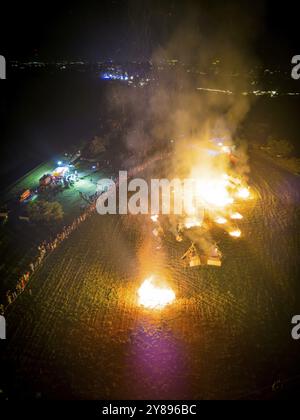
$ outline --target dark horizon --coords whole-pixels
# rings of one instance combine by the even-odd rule
[[[297,15],[288,4],[283,7],[270,1],[230,1],[225,4],[218,2],[188,0],[184,2],[172,0],[161,2],[155,0],[142,2],[135,0],[106,0],[99,2],[92,2],[87,5],[52,4],[47,7],[43,5],[39,6],[31,2],[17,6],[10,4],[2,5],[2,14],[5,24],[0,27],[1,34],[0,53],[10,60],[30,60],[38,58],[47,61],[66,59],[84,59],[89,61],[106,60],[111,59],[122,62],[137,60],[150,61],[157,50],[166,49],[177,31],[184,27],[183,36],[187,35],[183,42],[188,42],[190,47],[198,44],[200,39],[204,44],[208,42],[215,57],[222,57],[224,46],[233,45],[236,49],[245,47],[263,64],[277,63],[282,66],[297,53]]]

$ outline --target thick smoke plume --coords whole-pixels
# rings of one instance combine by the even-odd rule
[[[183,14],[175,28],[169,28],[169,36],[164,35],[165,41],[152,51],[150,62],[153,66],[150,78],[154,78],[146,88],[118,88],[115,105],[125,110],[131,117],[126,128],[124,139],[126,146],[138,158],[145,156],[151,151],[166,145],[170,140],[174,140],[182,154],[182,142],[188,144],[191,139],[200,143],[205,142],[215,135],[235,140],[236,133],[251,105],[250,97],[241,94],[249,88],[249,76],[254,77],[253,73],[257,64],[252,48],[253,42],[259,31],[258,16],[262,11],[256,5],[251,14],[244,12],[242,1],[240,7],[230,2],[225,2],[213,7],[206,1],[201,8],[198,2],[187,0],[181,10]],[[140,7],[133,1],[131,5],[131,14],[135,9],[137,14],[133,19],[143,18],[147,29],[147,21]],[[218,89],[229,93],[206,92],[200,89]],[[146,1],[144,9],[150,13],[152,3]],[[169,66],[170,60],[176,60],[173,65]],[[177,157],[175,149],[175,163]],[[141,50],[141,44],[137,50]]]
[[[195,176],[204,172],[208,175],[216,170],[227,172],[228,159],[218,160],[217,167],[211,167],[211,163],[204,152],[208,147],[212,138],[223,138],[227,145],[240,144],[236,152],[239,158],[237,169],[239,175],[246,178],[249,172],[247,152],[247,145],[238,139],[238,130],[251,106],[251,98],[243,93],[248,91],[250,82],[254,77],[257,63],[253,49],[253,43],[260,30],[259,23],[263,8],[256,5],[251,14],[245,13],[242,2],[238,6],[230,1],[220,3],[218,7],[213,7],[207,2],[203,2],[203,7],[195,7],[196,1],[186,1],[176,27],[170,29],[169,36],[152,51],[150,62],[152,68],[149,85],[143,88],[118,88],[115,106],[126,111],[130,116],[123,139],[127,148],[132,154],[137,163],[156,151],[164,149],[171,150],[171,155],[165,161],[165,175],[170,179],[176,176],[182,178]],[[149,8],[149,1],[144,8]],[[134,1],[130,8],[134,9]],[[147,47],[152,44],[148,42]]]

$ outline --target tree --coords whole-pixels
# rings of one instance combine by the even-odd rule
[[[35,222],[42,222],[46,223],[57,222],[62,220],[64,215],[62,207],[60,203],[56,202],[48,202],[44,200],[39,201],[31,202],[28,207],[28,215],[30,219]]]

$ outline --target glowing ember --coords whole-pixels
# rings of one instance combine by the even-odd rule
[[[237,238],[241,237],[241,231],[238,229],[234,229],[236,230],[233,230],[229,232],[230,236]]]
[[[243,217],[240,213],[236,212],[237,213],[232,213],[230,217],[232,220],[239,220],[243,219]]]
[[[202,223],[201,221],[195,218],[190,218],[186,219],[186,220],[184,225],[186,229],[190,229],[194,227],[201,227]]]
[[[245,187],[246,188],[240,188],[237,193],[238,197],[242,199],[248,199],[250,197],[250,193],[249,189]]]
[[[160,285],[156,278],[153,275],[144,281],[138,291],[138,301],[141,306],[152,309],[160,309],[174,301],[176,296],[174,292],[171,288],[164,286]]]
[[[227,219],[223,217],[217,217],[215,220],[216,223],[219,224],[225,224],[227,223]]]

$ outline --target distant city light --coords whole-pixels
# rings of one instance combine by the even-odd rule
[[[129,79],[129,78],[127,74],[109,73],[104,73],[100,75],[103,80],[113,80],[128,81]]]

